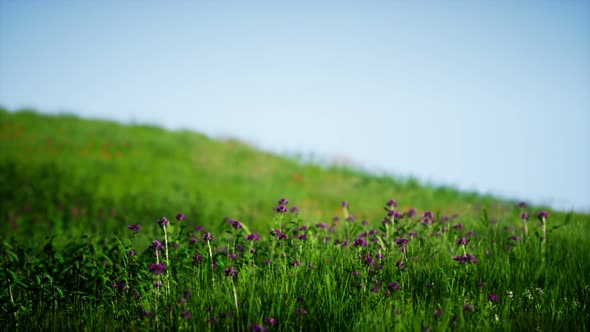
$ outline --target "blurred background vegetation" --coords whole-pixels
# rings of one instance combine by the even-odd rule
[[[401,212],[415,207],[419,213],[430,209],[440,216],[458,213],[464,217],[477,219],[483,208],[491,218],[508,218],[517,221],[516,202],[502,201],[490,196],[460,192],[448,187],[434,187],[421,184],[415,179],[376,175],[346,167],[303,162],[301,158],[280,156],[266,153],[236,139],[212,139],[201,134],[188,131],[168,131],[155,126],[142,124],[124,125],[109,121],[82,119],[73,115],[43,115],[32,110],[11,111],[0,108],[0,213],[6,221],[0,227],[3,234],[32,239],[49,235],[100,234],[118,233],[131,223],[151,224],[163,216],[172,217],[179,212],[184,213],[190,223],[214,229],[228,217],[238,219],[257,232],[267,231],[277,199],[285,197],[300,210],[300,215],[307,223],[328,222],[341,214],[340,202],[345,200],[351,203],[350,210],[356,219],[379,223],[383,215],[383,204],[392,197],[399,202]]]

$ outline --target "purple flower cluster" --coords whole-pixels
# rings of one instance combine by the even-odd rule
[[[434,217],[432,212],[430,211],[425,211],[422,215],[421,223],[425,225],[431,225],[434,221]]]
[[[165,227],[170,223],[168,219],[165,217],[163,217],[157,221],[157,224],[163,227]]]
[[[235,277],[238,273],[238,271],[232,266],[228,268],[225,268],[224,270],[226,278],[227,277]]]
[[[307,314],[308,313],[306,309],[304,309],[299,307],[295,309],[295,312],[301,314],[302,316]]]
[[[390,209],[394,209],[393,208],[398,206],[398,204],[394,199],[390,199],[386,204],[386,206],[390,208]]]
[[[152,274],[158,275],[162,274],[165,267],[165,264],[163,263],[153,263],[155,264],[151,264],[149,268],[149,272],[154,273]]]
[[[179,212],[176,216],[176,220],[179,221],[184,221],[186,218],[184,214],[180,213]],[[190,314],[189,312],[189,316],[190,318]]]
[[[396,240],[396,244],[400,246],[403,246],[409,243],[409,240],[406,238],[397,238]]]
[[[271,326],[275,325],[276,324],[276,320],[275,319],[271,317],[268,317],[264,319],[264,324]]]
[[[547,211],[543,210],[544,211],[541,211],[536,215],[539,220],[543,221],[544,219],[548,219],[549,217],[549,215]]]
[[[189,320],[191,319],[191,315],[189,311],[183,311],[185,312],[181,312],[180,315],[183,319],[188,321]]]
[[[469,253],[464,254],[466,255],[460,256],[462,255],[454,256],[452,259],[461,263],[462,264],[470,263],[475,264],[479,263],[478,262],[475,256]]]
[[[112,284],[112,287],[115,288],[121,292],[129,290],[129,287],[124,283],[116,283],[116,282]]]
[[[470,240],[465,237],[461,237],[463,238],[457,238],[456,243],[458,245],[464,245],[468,244],[469,241]]]
[[[398,291],[401,290],[401,286],[396,282],[391,282],[388,286],[388,287],[390,290],[394,290]]]
[[[282,198],[278,201],[278,205],[275,209],[276,212],[279,213],[285,213],[288,211],[286,205],[288,205],[288,200],[284,198]]]
[[[199,265],[203,260],[203,256],[198,253],[196,253],[192,258],[193,265]]]
[[[270,234],[274,236],[278,236],[277,240],[288,240],[289,238],[289,237],[286,233],[282,233],[281,230],[277,229],[275,229],[270,231]]]
[[[211,233],[207,232],[202,235],[202,239],[208,241],[212,241],[213,239],[213,237]]]
[[[163,249],[163,246],[161,242],[157,240],[155,240],[150,244],[149,248],[155,250],[157,254],[159,254],[161,249]]]
[[[245,240],[250,241],[258,241],[260,240],[260,236],[258,234],[254,233],[250,234],[245,237]]]
[[[354,240],[353,245],[357,247],[364,246],[365,246],[366,248],[367,244],[366,240],[361,237]]]
[[[496,303],[499,301],[498,295],[493,293],[492,293],[488,295],[488,299],[493,302]]]
[[[268,330],[263,326],[255,324],[251,324],[250,326],[249,324],[248,330],[250,331],[263,332]]]
[[[244,228],[243,227],[242,225],[238,220],[232,219],[231,218],[226,221],[231,224],[233,228],[238,229]]]
[[[529,218],[529,213],[527,212],[523,212],[519,214],[520,218],[520,219],[524,220],[528,220]]]
[[[128,229],[136,233],[138,233],[140,230],[140,225],[139,223],[137,224],[130,224],[128,227]]]

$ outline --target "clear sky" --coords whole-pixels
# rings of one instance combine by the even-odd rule
[[[427,183],[442,184],[565,209],[590,210],[590,1],[308,1],[50,1],[0,1],[0,105],[10,108],[33,107],[45,112],[74,112],[83,116],[152,123],[169,128],[189,128],[214,136],[236,136],[269,151],[313,153],[325,159],[348,159],[367,169],[404,176],[413,175]]]

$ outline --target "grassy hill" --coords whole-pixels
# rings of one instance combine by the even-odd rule
[[[484,207],[494,218],[513,211],[514,203],[472,193],[461,193],[451,188],[424,186],[414,179],[401,179],[373,175],[342,167],[324,167],[262,152],[237,140],[215,140],[198,133],[187,131],[170,131],[148,125],[123,125],[109,121],[83,119],[70,115],[43,115],[30,111],[10,112],[0,109],[0,165],[5,183],[16,181],[18,188],[5,188],[9,200],[4,202],[3,211],[14,215],[46,205],[42,200],[56,200],[55,204],[64,203],[67,195],[77,196],[87,216],[98,216],[100,210],[113,210],[121,222],[153,220],[164,214],[170,215],[182,210],[193,219],[205,224],[217,224],[225,217],[238,217],[251,224],[256,230],[266,226],[268,213],[277,199],[286,195],[300,210],[300,214],[304,219],[316,221],[329,221],[340,214],[340,201],[350,201],[354,217],[370,219],[381,218],[382,210],[381,203],[395,197],[403,209],[431,210],[443,215],[459,214],[477,216]],[[53,197],[38,197],[37,189],[43,186],[55,186]]]
[[[147,125],[123,125],[109,121],[89,120],[70,115],[44,115],[29,111],[10,112],[0,108],[0,217],[0,255],[2,262],[0,285],[0,325],[10,330],[252,330],[256,331],[335,330],[439,330],[586,330],[590,325],[590,287],[586,278],[590,273],[590,215],[548,210],[549,217],[534,218],[543,206],[517,207],[517,203],[441,187],[422,186],[418,181],[373,175],[345,167],[320,166],[266,153],[236,140],[215,140],[190,131],[170,131]],[[285,196],[289,210],[296,206],[299,212],[278,212],[277,200]],[[525,210],[531,217],[520,219]]]

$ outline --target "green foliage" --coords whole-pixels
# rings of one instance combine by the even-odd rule
[[[0,214],[5,222],[0,225],[0,325],[9,330],[247,330],[254,324],[273,330],[520,330],[588,330],[590,326],[590,286],[586,277],[590,274],[589,215],[551,211],[545,240],[540,237],[542,223],[528,219],[528,235],[514,203],[446,188],[431,188],[413,180],[376,176],[350,169],[315,165],[264,153],[235,140],[218,141],[187,131],[172,132],[145,125],[123,126],[112,122],[80,119],[71,115],[47,116],[28,111],[13,113],[0,109]],[[395,210],[406,213],[412,206],[419,211],[416,216],[385,216],[381,204],[394,197],[400,204]],[[274,203],[285,195],[300,212],[276,213]],[[165,231],[155,223],[163,216],[173,216],[180,211],[188,217],[183,221],[171,220]],[[434,220],[422,222],[422,211],[433,210]],[[260,241],[245,240],[252,231],[260,234]],[[138,234],[126,228],[129,224],[141,224]],[[241,227],[233,227],[227,218],[239,218]],[[164,262],[162,274],[150,266]],[[340,201],[349,200],[351,207],[341,208]],[[158,252],[154,247],[154,239],[163,243]],[[464,238],[470,242],[458,245],[455,240]],[[212,241],[203,240],[208,231],[212,234]],[[527,208],[531,215],[541,207]],[[393,208],[386,205],[385,215]]]

